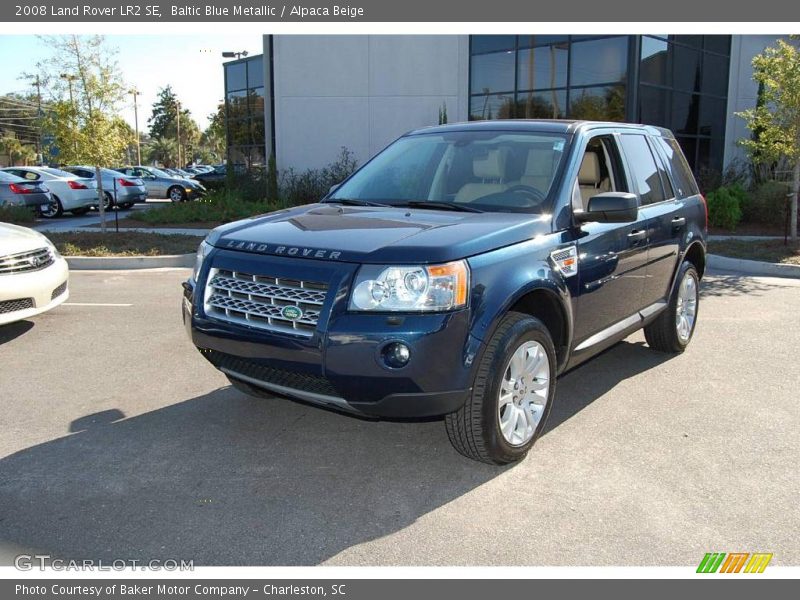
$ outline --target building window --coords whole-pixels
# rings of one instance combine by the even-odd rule
[[[511,118],[583,118],[624,121],[626,117],[626,81],[630,36],[521,35],[517,36],[471,36],[470,92],[470,120]]]
[[[640,54],[637,121],[672,128],[691,166],[697,171],[702,168],[722,169],[725,130],[727,114],[727,94],[730,57],[730,36],[704,35],[670,36],[642,36]]]
[[[498,35],[494,36],[471,36],[470,91],[470,120],[512,118],[566,118],[638,122],[672,128],[692,167],[722,168],[731,36],[709,35],[596,36],[539,35]],[[639,56],[631,55],[631,48],[639,47]]]
[[[227,157],[229,164],[242,166],[246,169],[265,165],[265,121],[264,112],[265,108],[263,66],[263,56],[255,56],[224,64],[226,94],[225,98],[226,106]]]

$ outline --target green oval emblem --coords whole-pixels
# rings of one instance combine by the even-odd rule
[[[282,317],[288,320],[294,321],[300,319],[303,314],[302,310],[299,307],[288,305],[284,306],[281,312]]]

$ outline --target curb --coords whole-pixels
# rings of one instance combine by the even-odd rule
[[[745,274],[752,275],[789,278],[795,278],[800,279],[800,265],[795,265],[763,262],[759,261],[732,258],[711,254],[707,255],[707,267],[715,269],[734,271]]]
[[[193,267],[195,260],[195,253],[189,254],[153,256],[107,257],[98,257],[70,256],[65,257],[70,269],[75,270],[119,270],[165,268],[174,268]]]

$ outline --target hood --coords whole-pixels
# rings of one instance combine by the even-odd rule
[[[506,213],[467,213],[421,209],[370,207],[350,207],[331,204],[314,204],[273,213],[225,225],[216,229],[209,235],[208,242],[217,247],[247,252],[364,263],[437,263],[464,258],[520,242],[551,231],[550,216]]]
[[[4,223],[0,223],[0,256],[33,250],[50,245],[50,243],[45,236],[31,229],[15,225]]]

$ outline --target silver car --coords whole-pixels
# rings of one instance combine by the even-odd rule
[[[38,209],[44,206],[52,204],[53,200],[49,189],[44,183],[35,181],[28,181],[22,178],[6,172],[0,171],[0,207],[5,206],[25,206]]]
[[[96,182],[92,179],[81,179],[71,173],[48,167],[40,167],[30,166],[18,167],[3,168],[2,171],[30,181],[42,183],[48,187],[52,195],[53,203],[49,205],[43,205],[40,210],[40,215],[45,218],[52,218],[59,217],[65,212],[70,212],[76,215],[85,214],[92,207],[96,207],[98,203]]]
[[[104,204],[105,208],[110,208],[112,201],[121,209],[128,209],[135,203],[147,201],[147,191],[142,180],[135,177],[125,177],[120,172],[102,167],[100,170],[105,199]],[[89,166],[68,166],[61,169],[79,177],[93,179],[95,178],[95,167]]]
[[[167,198],[174,202],[180,202],[198,198],[206,194],[206,189],[203,185],[196,181],[178,176],[173,176],[158,168],[146,166],[131,166],[118,169],[120,173],[141,179],[147,188],[148,196],[152,198]]]

